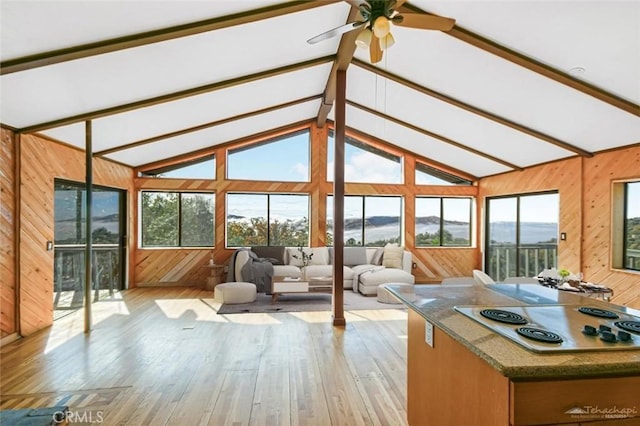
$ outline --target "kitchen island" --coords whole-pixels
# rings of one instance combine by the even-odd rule
[[[545,424],[640,425],[640,349],[601,351],[534,352],[457,311],[453,307],[470,306],[520,307],[588,306],[605,310],[614,308],[622,314],[640,316],[640,312],[593,299],[533,285],[500,284],[492,286],[463,286],[417,285],[409,290],[407,286],[386,285],[387,289],[408,307],[407,408],[408,423],[412,426],[431,425],[519,425]],[[633,340],[640,340],[640,335],[633,334]]]

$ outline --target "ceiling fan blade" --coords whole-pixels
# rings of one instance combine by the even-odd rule
[[[431,30],[449,31],[455,26],[455,19],[426,14],[410,13],[403,13],[401,22],[394,22],[395,25],[406,27]]]
[[[366,21],[358,22],[357,20],[356,22],[352,22],[330,30],[326,32],[320,34],[308,40],[307,39],[307,43],[314,44],[324,40],[338,36],[356,29],[360,27],[366,23]]]
[[[373,64],[381,61],[382,59],[383,53],[380,47],[380,44],[378,36],[377,38],[372,32],[372,36],[370,44],[370,62]]]

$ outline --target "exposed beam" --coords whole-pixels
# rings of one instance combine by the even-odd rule
[[[445,137],[396,118],[370,108],[352,101],[347,100],[347,104],[383,119],[387,120],[399,125],[410,129],[424,135],[441,141],[492,161],[498,163],[515,170],[521,171],[523,168],[514,164],[475,149],[468,146]]]
[[[116,147],[96,152],[94,156],[104,156],[116,152],[133,148],[166,139],[203,130],[209,128],[229,123],[235,121],[271,112],[276,110],[293,106],[321,98],[320,94],[304,98],[252,111],[226,118],[179,130],[129,143]]]
[[[356,47],[355,42],[360,31],[354,30],[342,35],[337,52],[337,56],[334,62],[325,87],[322,103],[318,112],[317,121],[318,128],[325,125],[328,115],[331,110],[336,97],[336,89],[337,71],[342,69],[346,71],[353,58]],[[347,22],[352,22],[359,18],[360,14],[357,8],[352,7],[348,17]]]
[[[5,61],[0,64],[0,75],[8,74],[63,62],[107,53],[174,39],[271,18],[282,15],[306,10],[336,2],[338,0],[330,0],[322,2],[299,0],[264,7],[253,10],[155,30],[75,46],[31,55]]]
[[[507,119],[458,100],[446,95],[418,84],[414,82],[365,62],[354,58],[353,63],[362,68],[386,78],[404,86],[467,111],[516,130],[559,147],[577,154],[584,157],[593,157],[592,153],[548,135],[522,125]]]
[[[483,50],[544,76],[545,77],[584,93],[636,116],[640,116],[640,106],[617,96],[598,87],[575,78],[561,71],[515,51],[463,28],[454,25],[454,28],[444,34],[449,35]],[[400,10],[404,10],[416,13],[429,13],[417,7],[406,3]]]
[[[83,121],[94,119],[160,104],[207,93],[283,74],[322,64],[334,60],[335,54],[298,63],[280,67],[244,76],[163,95],[117,106],[63,118],[19,129],[19,133],[30,133],[42,131],[51,128],[72,124]]]

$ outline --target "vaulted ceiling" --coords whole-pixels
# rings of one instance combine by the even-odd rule
[[[393,26],[396,44],[385,52],[382,61],[371,65],[368,51],[354,49],[357,30],[310,46],[308,38],[360,18],[356,5],[362,1],[107,1],[103,2],[3,0],[0,4],[1,34],[0,123],[21,132],[38,132],[82,149],[85,145],[85,121],[92,120],[94,154],[136,167],[307,120],[315,120],[321,125],[333,119],[336,69],[347,69],[346,126],[479,178],[573,156],[590,156],[596,152],[640,143],[640,1],[411,1],[402,5],[400,12],[429,13],[456,19],[456,25],[449,33]]]

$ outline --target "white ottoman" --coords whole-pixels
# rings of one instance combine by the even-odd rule
[[[382,303],[393,304],[399,304],[403,303],[397,299],[386,289],[386,285],[393,285],[399,288],[400,293],[407,299],[412,301],[415,300],[415,290],[413,284],[395,283],[386,283],[388,284],[379,285],[377,288],[377,301]]]
[[[413,284],[415,281],[415,277],[411,274],[401,269],[389,268],[370,272],[366,272],[360,275],[359,280],[359,287],[358,289],[361,294],[373,296],[377,294],[377,289],[379,285],[388,283],[409,284]]]
[[[214,301],[224,304],[237,304],[255,302],[257,293],[255,284],[246,282],[229,282],[217,285],[214,290]]]

